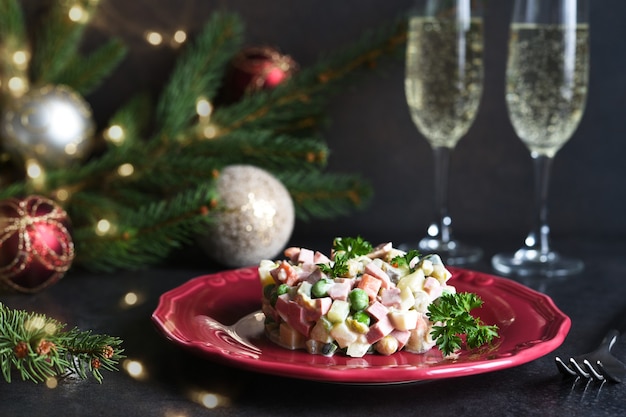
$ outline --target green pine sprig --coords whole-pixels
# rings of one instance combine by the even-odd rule
[[[115,371],[119,362],[123,357],[122,341],[118,338],[105,335],[95,334],[90,331],[82,331],[76,328],[65,331],[65,324],[41,314],[11,309],[0,302],[0,367],[5,380],[11,383],[13,374],[17,372],[23,381],[44,382],[49,378],[63,376],[71,372],[84,379],[90,374],[100,383],[103,379],[102,370]]]
[[[461,335],[466,335],[465,344],[471,349],[490,343],[498,334],[498,327],[494,325],[486,325],[478,318],[471,316],[471,311],[482,306],[483,302],[475,293],[460,292],[462,293],[446,293],[429,305],[427,315],[432,323],[437,323],[432,328],[431,335],[442,352],[446,357],[462,348],[463,342]]]
[[[368,34],[350,47],[322,58],[319,64],[299,72],[290,80],[269,91],[246,95],[238,102],[223,105],[215,101],[230,62],[242,45],[244,25],[236,14],[220,12],[213,15],[194,40],[190,41],[176,63],[168,81],[154,103],[142,93],[119,109],[110,120],[109,126],[118,125],[124,127],[124,142],[109,142],[91,158],[80,165],[47,171],[43,181],[35,184],[27,180],[0,189],[0,199],[37,193],[58,201],[67,211],[73,223],[73,240],[78,249],[75,262],[90,269],[134,268],[160,261],[170,250],[190,241],[200,225],[210,222],[219,206],[219,195],[215,195],[214,184],[222,168],[231,164],[251,164],[265,169],[277,176],[291,193],[298,219],[329,218],[345,215],[366,206],[372,195],[372,187],[358,175],[323,172],[330,152],[317,130],[326,123],[327,102],[355,73],[375,67],[384,59],[400,51],[406,36],[403,20]],[[63,82],[84,92],[92,90],[123,56],[123,48],[114,40],[84,57],[78,54],[81,29],[69,22],[59,3],[49,15],[34,46],[31,73],[37,82]],[[200,97],[216,105],[208,121],[198,117],[195,106]],[[115,229],[102,236],[94,226],[102,218],[114,220]],[[134,167],[133,175],[120,175],[119,168],[126,165]],[[213,135],[207,138],[206,127],[213,129]]]

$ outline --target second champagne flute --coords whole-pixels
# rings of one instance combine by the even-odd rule
[[[417,245],[404,244],[408,248],[417,248],[424,253],[438,253],[449,265],[460,265],[478,261],[482,255],[482,249],[461,243],[452,237],[451,218],[448,212],[448,177],[450,154],[458,142],[467,132],[475,119],[482,93],[483,77],[483,43],[482,4],[477,0],[417,0],[410,16],[406,57],[405,92],[412,119],[420,132],[430,144],[435,158],[434,186],[435,190],[436,220],[428,227],[427,234]]]

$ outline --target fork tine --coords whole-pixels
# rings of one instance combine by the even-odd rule
[[[621,378],[619,378],[615,376],[608,372],[604,366],[601,361],[597,361],[597,366],[599,370],[599,372],[603,375],[605,379],[614,383],[621,383]]]
[[[591,376],[590,374],[581,368],[574,358],[570,358],[569,363],[570,361],[570,364],[576,372],[576,373],[582,377],[586,378],[590,378]]]
[[[593,378],[599,381],[603,381],[605,378],[603,374],[598,372],[590,362],[586,359],[583,362],[583,364],[590,375]],[[599,360],[598,363],[600,363]]]
[[[562,374],[566,376],[577,376],[578,374],[565,363],[559,356],[555,357],[555,360],[557,367]]]

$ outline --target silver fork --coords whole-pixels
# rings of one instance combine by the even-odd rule
[[[588,379],[593,379],[599,381],[607,381],[615,383],[620,383],[626,376],[626,365],[619,360],[611,353],[611,349],[622,333],[626,332],[626,314],[617,315],[617,321],[614,326],[606,335],[597,349],[591,352],[571,358],[566,362],[559,357],[555,357],[555,361],[558,369],[563,375],[568,376],[582,377]]]

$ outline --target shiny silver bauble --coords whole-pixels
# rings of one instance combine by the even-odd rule
[[[0,143],[6,151],[26,159],[33,158],[46,168],[66,167],[75,161],[83,160],[93,146],[95,127],[90,106],[80,95],[67,86],[45,85],[47,86],[32,89],[22,96],[8,103],[3,110],[0,121]]]

